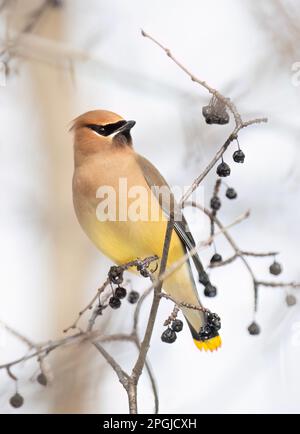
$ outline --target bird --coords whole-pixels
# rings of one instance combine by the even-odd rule
[[[131,131],[136,122],[131,120],[125,120],[122,116],[107,110],[91,110],[73,119],[70,130],[74,135],[74,170],[72,184],[74,209],[79,223],[86,234],[98,249],[115,263],[121,265],[139,258],[144,258],[154,255],[161,259],[165,237],[167,224],[171,209],[182,218],[175,219],[168,256],[167,267],[178,260],[195,246],[195,242],[184,217],[176,205],[175,200],[165,179],[151,162],[136,152],[133,146]],[[199,350],[213,351],[221,347],[221,338],[218,332],[221,326],[219,317],[202,308],[190,262],[187,261],[163,281],[163,290],[178,302],[195,306],[201,309],[193,309],[183,306],[181,309],[190,329],[195,344]],[[191,256],[199,275],[199,281],[205,285],[210,284],[209,278],[203,267],[199,257],[197,253]],[[167,206],[165,196],[160,194],[160,188],[165,189],[169,195],[169,201],[174,205]],[[108,195],[112,203],[108,202]],[[108,213],[109,204],[111,208]]]

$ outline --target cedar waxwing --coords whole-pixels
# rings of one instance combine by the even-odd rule
[[[71,128],[74,132],[74,158],[73,199],[75,211],[80,224],[93,243],[116,264],[123,264],[136,259],[156,255],[161,258],[170,206],[166,206],[160,196],[156,194],[155,186],[167,188],[171,202],[173,198],[167,183],[157,169],[146,159],[135,152],[132,145],[131,128],[135,125],[135,121],[126,121],[120,116],[110,111],[96,110],[85,113],[74,120]],[[220,323],[208,313],[186,308],[181,308],[190,328],[194,341],[198,348],[212,351],[221,345],[221,339],[217,331],[220,327]],[[163,289],[177,301],[201,306],[189,262],[186,262],[164,281]],[[185,220],[176,218],[170,246],[167,266],[171,265],[195,246],[195,242],[188,228]],[[199,274],[199,280],[205,285],[209,280],[196,253],[192,258]],[[107,194],[111,194],[114,219],[103,215],[107,212],[108,202],[103,207],[98,198],[107,199]],[[139,211],[142,206],[146,211],[146,218],[130,218],[129,212]],[[120,187],[120,180],[126,181],[127,191]],[[124,216],[124,205],[129,214]],[[138,193],[139,195],[138,207],[136,203]]]

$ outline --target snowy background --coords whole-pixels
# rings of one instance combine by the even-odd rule
[[[233,127],[206,126],[201,114],[202,106],[208,103],[208,96],[201,87],[190,81],[162,51],[140,35],[141,27],[161,41],[195,74],[233,99],[243,117],[268,116],[269,124],[251,127],[240,133],[240,144],[246,155],[244,166],[230,163],[235,144],[224,154],[232,169],[232,175],[227,182],[238,191],[239,199],[233,203],[226,200],[219,215],[226,224],[250,208],[252,217],[230,231],[243,250],[263,251],[278,250],[285,270],[279,280],[300,280],[299,263],[299,161],[300,88],[292,83],[292,64],[300,60],[299,39],[300,34],[298,1],[270,0],[261,1],[215,0],[167,0],[95,1],[65,0],[62,7],[48,9],[31,33],[19,35],[6,84],[0,87],[1,151],[1,247],[0,318],[37,342],[60,337],[103,280],[110,264],[91,244],[78,225],[72,208],[71,183],[73,166],[72,137],[68,132],[69,122],[76,116],[88,110],[99,108],[111,110],[137,122],[132,134],[136,150],[151,160],[171,184],[187,186],[212,158]],[[162,302],[149,355],[159,388],[161,413],[299,412],[300,304],[290,308],[285,305],[285,290],[261,288],[257,320],[263,330],[259,337],[251,337],[246,330],[253,319],[253,292],[250,278],[241,263],[237,262],[210,273],[220,292],[217,298],[205,301],[206,305],[222,317],[223,348],[215,354],[200,353],[194,346],[186,326],[174,345],[168,346],[161,342],[162,324],[172,308],[169,303]],[[15,369],[25,403],[19,412],[93,412],[110,413],[127,412],[126,396],[112,371],[90,345],[58,351],[49,360],[54,377],[51,385],[46,389],[29,379],[37,368],[36,361],[29,362]],[[7,37],[16,37],[40,1],[10,1],[1,12],[0,22],[1,42],[4,47]],[[25,347],[0,329],[0,364],[24,354]],[[130,329],[132,306],[124,306],[110,321],[107,314],[103,321],[111,332]],[[14,385],[5,372],[0,371],[0,412],[16,412],[7,403],[14,391]],[[124,367],[130,367],[135,352],[128,344],[112,344],[108,347]],[[152,412],[153,400],[147,377],[143,375],[139,395],[140,412]],[[270,280],[268,269],[271,259],[251,259],[257,277]],[[192,224],[196,239],[206,239],[210,227],[199,218],[200,225]],[[204,201],[208,205],[215,179],[213,170],[204,185]],[[232,253],[225,240],[217,238],[217,249],[225,258]],[[142,289],[147,283],[137,277],[133,286]],[[206,265],[212,253],[212,248],[201,254]],[[147,318],[147,303],[142,315]]]

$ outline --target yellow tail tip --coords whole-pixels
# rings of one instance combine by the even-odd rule
[[[209,351],[214,352],[212,351],[217,350],[221,347],[222,343],[221,337],[219,335],[205,341],[202,341],[194,339],[194,342],[198,349],[200,350]]]

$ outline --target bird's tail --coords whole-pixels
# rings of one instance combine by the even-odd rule
[[[186,314],[184,315],[190,329],[194,342],[198,349],[206,351],[211,351],[217,350],[222,344],[221,338],[219,334],[219,330],[221,327],[221,322],[219,316],[216,314],[205,310],[203,317],[203,324],[198,332],[195,329],[190,323],[188,318]]]
[[[199,298],[193,276],[191,270],[190,265],[187,261],[183,266],[178,269],[175,273],[165,280],[164,285],[164,290],[169,294],[177,301],[185,304],[181,309],[189,326],[194,342],[198,349],[206,351],[213,351],[218,349],[221,345],[221,338],[219,334],[219,331],[221,327],[221,321],[218,315],[203,308]],[[199,305],[199,309],[192,308]],[[189,307],[190,304],[194,307]]]

